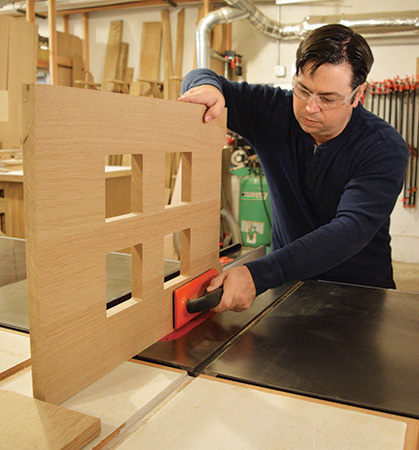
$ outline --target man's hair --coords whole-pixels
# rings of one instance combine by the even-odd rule
[[[332,24],[323,26],[312,31],[308,35],[300,44],[296,53],[296,74],[301,73],[307,65],[311,65],[309,74],[313,75],[318,68],[324,64],[331,64],[333,65],[346,64],[350,66],[352,70],[352,88],[354,89],[361,84],[365,82],[374,60],[370,47],[363,37],[344,25],[336,24]]]

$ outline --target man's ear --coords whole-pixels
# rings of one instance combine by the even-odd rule
[[[352,105],[353,108],[356,108],[359,102],[367,87],[367,82],[364,82],[360,87],[356,93]]]

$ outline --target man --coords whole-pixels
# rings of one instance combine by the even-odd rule
[[[208,291],[223,285],[224,293],[216,312],[228,310],[241,311],[249,308],[258,294],[287,282],[305,279],[316,279],[387,288],[395,288],[392,272],[389,227],[389,218],[401,189],[408,158],[407,147],[400,135],[388,124],[365,109],[359,102],[367,86],[366,80],[373,62],[372,52],[363,37],[343,25],[327,25],[311,32],[297,50],[293,92],[267,86],[230,82],[207,69],[194,70],[186,76],[183,85],[184,94],[178,101],[205,104],[208,108],[203,119],[207,122],[217,117],[226,105],[228,109],[228,127],[248,140],[258,154],[269,186],[272,210],[272,250],[270,254],[243,266],[226,271],[214,279]]]

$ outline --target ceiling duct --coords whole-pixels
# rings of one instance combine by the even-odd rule
[[[302,39],[308,32],[321,26],[332,23],[339,23],[350,27],[362,34],[384,35],[398,33],[415,32],[419,31],[419,11],[411,11],[396,13],[382,13],[379,17],[377,14],[329,16],[319,16],[307,17],[299,24],[282,24],[267,17],[249,0],[225,0],[231,7],[224,7],[219,10],[211,12],[199,22],[196,34],[197,58],[197,65],[201,68],[208,68],[210,64],[210,33],[213,27],[220,23],[227,23],[248,18],[258,31],[275,39],[282,40]]]

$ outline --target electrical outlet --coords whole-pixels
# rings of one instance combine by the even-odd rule
[[[275,73],[276,77],[285,77],[286,73],[286,69],[285,66],[281,65],[276,65],[275,68]]]

